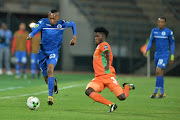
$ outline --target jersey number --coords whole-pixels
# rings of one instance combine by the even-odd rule
[[[54,54],[50,54],[49,59],[55,58],[56,55]]]
[[[114,78],[116,77],[111,77],[111,79],[112,79],[114,84],[118,85],[118,83],[116,79]]]
[[[159,59],[158,64],[159,65],[163,64],[163,59]]]

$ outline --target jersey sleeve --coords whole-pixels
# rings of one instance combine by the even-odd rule
[[[103,53],[104,52],[108,50],[109,51],[110,51],[110,47],[108,43],[104,42],[105,43],[101,44],[100,49]]]
[[[41,20],[38,21],[32,29],[32,31],[29,35],[29,36],[34,37],[34,35],[40,31],[43,27],[44,26],[44,22],[42,18]]]
[[[67,21],[63,20],[65,27],[65,28],[72,27],[73,33],[73,35],[77,35],[76,25],[75,22],[71,21]]]
[[[146,50],[147,51],[151,48],[154,38],[154,28],[151,32],[151,33],[148,44]]]
[[[169,37],[168,35],[171,46],[171,55],[174,55],[175,49],[175,41],[174,36],[172,31],[171,30]]]
[[[16,31],[13,38],[13,39],[11,51],[13,54],[15,52],[16,42]]]

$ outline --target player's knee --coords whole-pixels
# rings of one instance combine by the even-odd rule
[[[122,101],[126,99],[126,97],[124,93],[120,95],[117,97],[120,101]]]
[[[53,69],[49,69],[51,68],[47,69],[47,72],[48,76],[53,74]]]
[[[96,91],[92,88],[88,88],[89,89],[86,89],[85,93],[88,97],[92,92]]]
[[[161,68],[157,67],[156,70],[156,74],[157,76],[161,76],[163,73]]]

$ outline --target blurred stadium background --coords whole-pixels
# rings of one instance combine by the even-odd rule
[[[103,26],[107,28],[110,32],[108,39],[108,41],[111,45],[114,56],[114,60],[113,65],[116,69],[117,73],[125,74],[146,75],[146,68],[147,64],[146,59],[141,53],[140,49],[146,42],[149,37],[152,28],[157,26],[156,24],[158,16],[164,16],[167,20],[167,27],[174,31],[174,36],[176,40],[175,64],[171,65],[168,65],[164,72],[165,75],[180,75],[180,28],[180,0],[0,0],[0,23],[5,21],[8,25],[8,28],[13,32],[17,30],[20,22],[25,22],[27,26],[32,22],[36,22],[40,19],[47,16],[48,11],[55,8],[60,12],[60,18],[66,20],[70,20],[76,22],[78,34],[77,44],[73,47],[69,45],[69,42],[72,38],[72,33],[71,29],[66,30],[64,34],[64,40],[62,46],[58,65],[56,67],[57,70],[68,71],[93,71],[92,64],[92,57],[95,47],[93,31],[93,28],[97,26]],[[151,50],[151,74],[155,74],[154,64],[153,57],[155,49],[154,44]],[[27,27],[28,31],[31,31],[29,27]]]

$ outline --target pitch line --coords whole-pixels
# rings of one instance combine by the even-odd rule
[[[18,87],[9,87],[4,89],[0,89],[0,91],[4,91],[17,89],[23,88],[25,88],[20,86]]]
[[[21,97],[28,96],[37,95],[41,94],[48,93],[48,89],[47,91],[38,92],[36,93],[26,94],[14,96],[10,96],[0,97],[0,99],[4,99],[17,97]],[[71,86],[68,86],[64,87],[58,89],[61,90],[72,88],[83,86],[85,85],[69,85]]]

